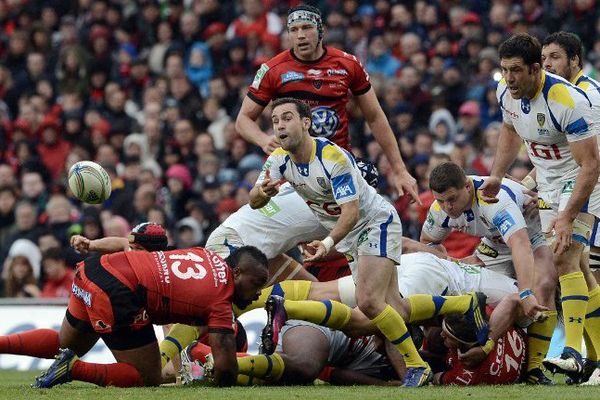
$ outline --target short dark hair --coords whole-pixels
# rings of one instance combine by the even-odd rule
[[[541,64],[541,46],[539,41],[534,37],[528,34],[520,33],[512,36],[501,44],[498,51],[500,59],[519,57],[522,58],[526,65],[531,66],[535,63]]]
[[[42,255],[42,263],[48,259],[62,261],[66,261],[66,257],[65,253],[61,248],[57,247],[53,247],[44,251]]]
[[[463,187],[466,181],[466,176],[462,168],[458,165],[452,162],[444,162],[435,167],[431,172],[429,178],[429,186],[431,190],[438,193],[442,193],[451,188],[459,189]]]
[[[458,339],[464,342],[473,343],[473,345],[467,345],[464,343],[459,343],[459,348],[462,350],[466,350],[474,346],[478,341],[475,328],[471,322],[467,320],[466,316],[462,314],[449,314],[445,317],[444,322],[446,327],[451,334]]]
[[[233,269],[237,267],[241,259],[245,256],[250,257],[256,261],[256,264],[262,265],[266,269],[268,265],[268,260],[266,256],[262,251],[257,248],[253,246],[243,246],[231,252],[231,254],[224,261]]]
[[[578,58],[578,64],[580,68],[583,66],[582,55],[583,51],[582,47],[582,43],[578,36],[572,33],[561,31],[550,34],[546,37],[543,42],[543,47],[554,43],[560,46],[566,52],[568,59],[573,59],[576,55]]]
[[[273,109],[278,106],[285,104],[294,104],[301,118],[307,118],[311,119],[311,111],[309,106],[305,103],[297,99],[289,97],[283,97],[285,98],[280,98],[273,101],[272,107]]]

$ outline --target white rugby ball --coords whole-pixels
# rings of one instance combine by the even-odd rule
[[[81,161],[76,163],[70,168],[68,176],[68,184],[74,196],[83,202],[90,204],[99,204],[105,201],[111,195],[111,179],[107,172],[97,163],[90,161]]]

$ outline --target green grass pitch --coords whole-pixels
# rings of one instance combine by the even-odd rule
[[[36,373],[2,370],[0,374],[0,399],[15,399],[72,400],[80,399],[141,400],[167,399],[188,400],[206,400],[210,399],[225,400],[250,400],[267,399],[290,400],[339,400],[386,399],[445,400],[486,399],[534,400],[600,399],[600,387],[575,387],[563,385],[557,385],[553,387],[538,387],[519,385],[503,386],[461,387],[431,387],[416,389],[404,389],[397,387],[337,387],[325,385],[317,386],[232,388],[224,389],[199,386],[191,387],[184,386],[152,388],[134,388],[130,389],[102,388],[80,383],[76,383],[60,386],[47,390],[30,389],[29,384],[33,382]]]

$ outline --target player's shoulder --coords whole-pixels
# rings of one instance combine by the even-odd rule
[[[574,109],[577,105],[582,103],[590,105],[589,100],[584,91],[557,75],[543,71],[543,81],[542,93],[549,106],[559,105],[567,109]]]
[[[325,162],[337,164],[341,163],[354,162],[351,156],[344,149],[330,141],[326,139],[322,138],[314,138],[316,145],[316,157]]]
[[[289,152],[285,150],[281,147],[277,148],[271,153],[271,156],[278,157],[284,157],[289,155]]]
[[[289,49],[281,52],[266,62],[261,65],[265,65],[270,69],[272,69],[282,64],[287,62],[294,61],[294,59],[292,55],[290,50]]]
[[[600,82],[580,72],[576,78],[575,85],[582,90],[588,93],[596,95],[600,95]]]
[[[506,99],[510,99],[510,95],[507,94],[508,90],[508,87],[504,78],[502,78],[498,83],[496,90],[496,96],[501,106]]]
[[[334,61],[349,65],[354,64],[360,64],[359,60],[356,56],[352,54],[336,48],[331,47],[327,47],[327,53],[324,61]]]

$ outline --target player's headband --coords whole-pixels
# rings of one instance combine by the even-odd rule
[[[447,324],[445,318],[442,322],[442,329],[444,332],[446,334],[451,338],[464,345],[470,346],[474,346],[480,343],[477,341],[471,342],[460,339],[452,328],[452,327]]]
[[[288,30],[292,23],[301,22],[307,22],[316,26],[318,30],[319,36],[319,40],[321,40],[323,36],[323,28],[321,16],[318,14],[309,10],[300,9],[302,10],[296,10],[292,12],[288,15],[287,24]]]

